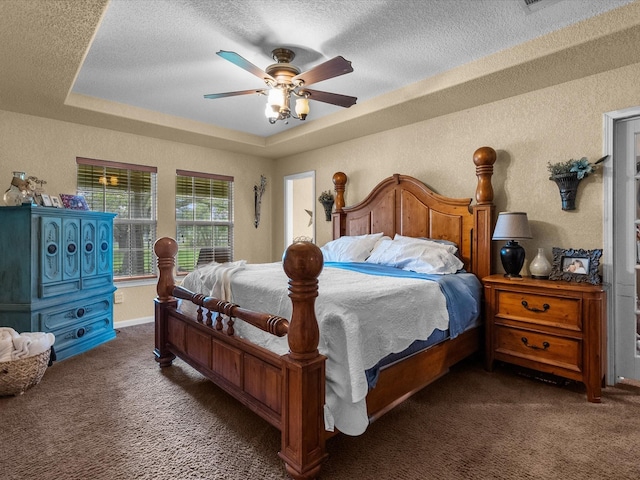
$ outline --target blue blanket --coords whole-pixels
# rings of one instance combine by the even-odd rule
[[[461,273],[446,275],[424,274],[372,263],[356,263],[326,262],[323,266],[350,270],[372,275],[423,279],[437,282],[446,299],[447,308],[449,316],[449,332],[450,338],[454,338],[464,331],[468,325],[479,317],[479,313],[482,288],[481,283],[475,275],[468,273]]]

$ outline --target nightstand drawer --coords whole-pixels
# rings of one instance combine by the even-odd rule
[[[499,317],[515,319],[523,321],[529,321],[536,324],[545,324],[562,327],[568,327],[575,330],[582,330],[581,319],[581,303],[578,298],[558,297],[523,292],[505,291],[497,291],[497,308],[496,315]]]
[[[534,332],[527,330],[496,325],[495,353],[497,357],[508,356],[511,360],[515,357],[542,363],[561,368],[578,372],[582,370],[581,366],[582,352],[582,344],[580,340]]]

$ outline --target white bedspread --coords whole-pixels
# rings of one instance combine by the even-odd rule
[[[316,301],[316,310],[320,331],[319,352],[327,356],[326,379],[325,427],[330,431],[335,427],[345,434],[358,435],[364,432],[368,425],[365,399],[368,389],[365,370],[374,366],[386,355],[404,350],[416,339],[427,339],[434,329],[445,330],[448,326],[448,315],[445,298],[437,283],[420,279],[373,276],[341,269],[324,267],[319,279],[319,295]],[[280,263],[242,265],[243,269],[236,269],[231,279],[232,301],[244,308],[271,313],[290,319],[292,306],[287,291],[288,281]],[[287,339],[274,336],[238,320],[234,326],[236,334],[279,354],[286,354],[288,350]],[[184,279],[183,286],[191,291],[208,294],[221,288],[214,285],[214,278],[196,270]],[[195,315],[196,306],[188,302],[182,302],[181,310]]]

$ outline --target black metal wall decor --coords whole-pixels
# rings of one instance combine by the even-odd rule
[[[254,224],[255,228],[258,228],[260,221],[260,211],[262,196],[266,188],[267,180],[265,176],[261,175],[260,185],[254,185],[254,205],[255,213]]]

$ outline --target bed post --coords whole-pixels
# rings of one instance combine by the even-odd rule
[[[296,480],[309,480],[317,477],[323,461],[326,457],[325,448],[324,412],[325,394],[325,357],[318,353],[319,329],[315,313],[315,299],[318,294],[318,278],[323,266],[323,258],[320,249],[314,244],[307,242],[296,242],[286,249],[282,267],[289,278],[289,294],[292,304],[292,310],[288,335],[289,353],[283,356],[283,397],[281,434],[282,438],[280,457],[284,460],[288,474]]]
[[[347,180],[347,175],[342,172],[336,172],[333,176],[333,181],[335,188],[336,195],[335,204],[335,210],[332,216],[333,234],[333,239],[336,239],[344,235],[346,230],[345,215],[343,209],[345,205],[344,195],[345,187]]]
[[[154,251],[157,257],[157,261],[159,273],[159,277],[157,285],[157,291],[158,295],[155,300],[155,346],[154,353],[157,361],[161,367],[165,367],[170,366],[175,356],[166,348],[167,338],[167,320],[166,307],[177,307],[177,301],[172,294],[175,284],[173,273],[175,262],[175,256],[178,250],[177,242],[173,239],[168,237],[164,237],[157,240],[154,245]]]
[[[476,203],[473,207],[474,218],[473,253],[472,270],[480,280],[490,274],[492,267],[492,253],[491,240],[493,228],[494,207],[493,200],[494,193],[491,181],[493,173],[493,165],[496,160],[496,151],[490,147],[481,147],[474,152],[473,161],[476,166],[476,175],[478,179],[476,191]],[[481,257],[477,252],[489,252]]]

